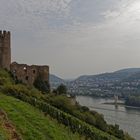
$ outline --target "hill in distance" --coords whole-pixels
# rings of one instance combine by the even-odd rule
[[[51,74],[50,73],[50,78],[49,76],[50,80],[51,88],[53,89],[57,87],[61,84],[66,84],[66,81],[61,78],[58,77],[58,76]]]
[[[119,70],[114,72],[118,73],[122,72],[121,73],[123,72],[124,73],[135,73],[140,72],[140,68],[128,68],[126,69]]]
[[[109,73],[105,73],[94,75],[82,75],[77,78],[74,80],[70,80],[69,82],[77,81],[78,80],[83,80],[81,79],[85,80],[87,78],[99,78],[97,77],[102,78],[107,78],[105,77],[115,78],[119,78],[123,79],[124,78],[132,75],[133,74],[140,72],[140,68],[130,68],[126,69],[122,69],[114,72]],[[56,85],[59,84],[57,85],[64,84],[65,84],[69,81],[64,79],[63,79],[53,74],[50,74],[50,83],[55,85],[56,83]]]
[[[77,80],[81,80],[87,78],[94,78],[92,79],[97,78],[103,78],[118,79],[124,79],[124,78],[129,76],[138,72],[140,72],[140,68],[129,68],[127,69],[123,69],[113,72],[109,73],[105,73],[94,75],[83,75],[77,78],[75,81]]]
[[[101,94],[103,91],[103,93],[107,91],[108,93],[108,91],[113,92],[109,90],[112,88],[122,88],[119,86],[120,87],[115,87],[113,86],[117,83],[120,83],[120,85],[122,81],[129,81],[133,79],[135,82],[135,79],[140,80],[140,68],[129,68],[127,69],[122,69],[114,72],[108,73],[99,74],[95,75],[83,75],[72,81],[66,81],[56,76],[55,75],[55,79],[50,78],[51,84],[52,87],[55,88],[61,84],[65,84],[68,88],[69,92],[73,93],[84,94],[91,94],[97,92],[99,93],[101,90]],[[128,88],[130,87],[126,87],[124,88]]]

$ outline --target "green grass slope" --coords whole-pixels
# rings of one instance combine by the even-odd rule
[[[69,129],[58,123],[54,120],[48,116],[47,117],[45,116],[37,109],[28,104],[21,101],[12,97],[7,96],[1,93],[0,94],[0,109],[4,110],[7,114],[7,116],[10,121],[15,127],[18,134],[25,140],[76,140],[81,139],[78,134],[73,134],[73,133],[69,131]],[[0,118],[0,140],[7,140],[9,136],[7,135],[9,135],[6,131],[2,126],[2,121]]]
[[[28,86],[23,84],[17,84],[13,79],[11,74],[4,70],[0,69],[0,140],[65,140],[83,140],[89,138],[95,140],[116,140],[119,138],[123,140],[133,140],[127,135],[122,135],[122,131],[118,131],[118,129],[110,129],[106,129],[114,133],[109,133],[100,128],[96,128],[95,125],[91,125],[82,120],[81,117],[77,117],[78,113],[76,116],[72,114],[66,113],[66,110],[62,108],[58,109],[53,106],[51,102],[49,102],[49,98],[54,98],[54,95],[50,93],[49,95],[43,94],[38,90],[33,87]],[[102,123],[101,119],[97,122],[100,124]],[[118,132],[120,137],[115,137]],[[46,116],[40,111],[44,111],[43,112],[48,115]],[[73,110],[70,105],[70,110]],[[67,104],[63,104],[64,107]],[[74,134],[72,132],[78,132]],[[90,119],[92,118],[87,118]]]

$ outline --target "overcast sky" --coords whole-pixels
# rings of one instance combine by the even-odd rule
[[[136,67],[140,67],[140,0],[0,0],[0,29],[10,30],[12,33],[12,61],[16,61],[20,63],[35,64],[46,64],[50,66],[50,72],[64,78],[74,78],[84,74],[94,74],[114,71],[123,68]]]

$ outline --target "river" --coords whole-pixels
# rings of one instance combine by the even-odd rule
[[[110,102],[114,102],[114,100],[113,99],[109,99],[97,98],[86,96],[77,96],[76,99],[78,103],[84,106],[90,107],[89,108],[92,110],[94,110],[104,115],[104,119],[110,124],[117,124],[121,127],[120,128],[127,132],[137,140],[140,140],[140,109],[138,108],[128,108],[124,106],[119,105],[118,107],[115,107],[115,105],[105,104],[103,103]],[[120,102],[122,102],[121,100]]]

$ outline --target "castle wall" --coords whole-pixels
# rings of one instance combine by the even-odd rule
[[[11,58],[11,47],[10,44],[11,46],[10,41],[10,32],[8,31],[9,32],[4,31],[0,31],[0,68],[4,68],[5,69],[10,70]]]
[[[38,76],[44,81],[47,81],[49,84],[49,68],[48,66],[44,66],[32,65],[30,66],[26,64],[19,64],[15,62],[13,63],[12,63],[10,67],[11,67],[11,72],[13,73],[14,77],[18,79],[18,80],[23,82],[24,83],[32,86],[34,82]]]

